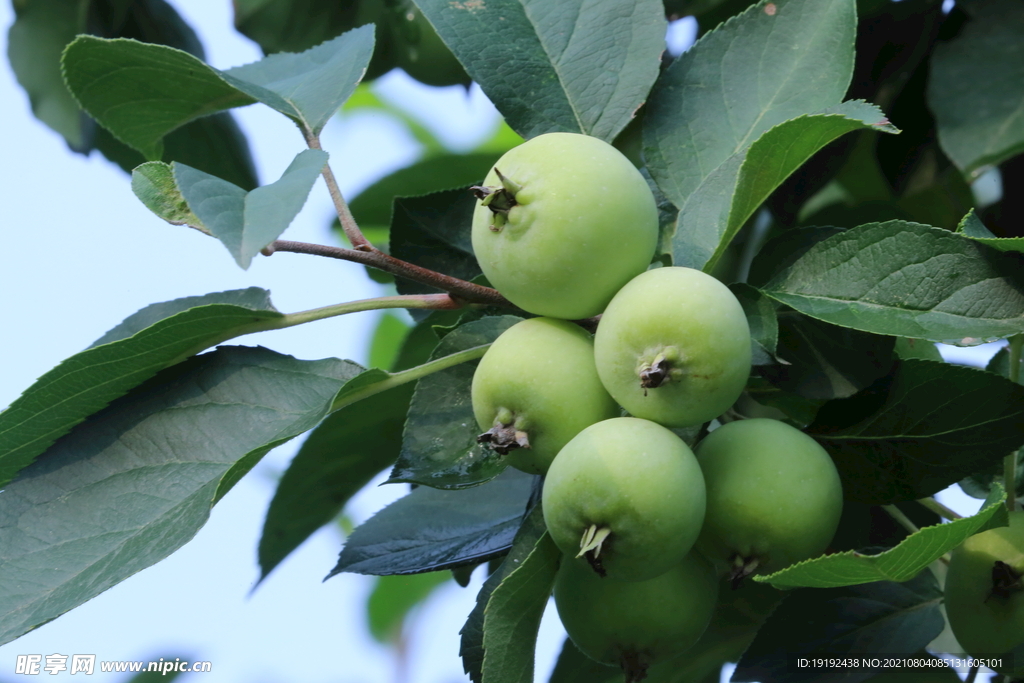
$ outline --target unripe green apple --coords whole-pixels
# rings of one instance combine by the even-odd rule
[[[679,562],[691,550],[701,528],[705,507],[705,489],[700,467],[688,446],[670,430],[644,419],[620,417],[593,424],[576,435],[559,453],[547,472],[542,495],[544,519],[552,538],[562,551],[584,567],[588,563],[595,574],[612,580],[641,581],[655,577]]]
[[[751,364],[751,341],[749,328],[742,306],[728,288],[714,278],[695,269],[679,267],[665,267],[644,272],[633,279],[616,294],[602,316],[595,337],[595,354],[599,375],[612,397],[631,414],[672,427],[682,427],[698,425],[722,414],[736,401],[746,384]]]
[[[992,529],[970,537],[952,552],[945,584],[945,604],[949,624],[960,645],[971,655],[977,657],[1008,656],[1002,666],[994,667],[998,672],[1011,676],[1024,676],[1024,539],[1024,512],[1016,511],[1009,514],[1009,526]]]
[[[709,434],[697,445],[696,454],[704,475],[707,491],[707,512],[697,547],[736,583],[752,573],[769,573],[823,553],[835,534],[842,510],[842,488],[839,476],[831,457],[812,437],[785,423],[771,419],[757,418],[727,423]]]
[[[717,602],[718,582],[712,566],[698,553],[692,552],[659,576],[642,582],[621,582],[604,580],[565,556],[556,577],[554,591],[556,608],[567,633],[579,650],[596,661],[622,667],[628,683],[642,680],[650,664],[670,659],[686,651],[696,643],[708,625]]]
[[[424,84],[435,86],[447,86],[461,84],[469,84],[471,80],[458,60],[445,44],[430,23],[412,2],[402,2],[397,7],[392,22],[392,40],[396,46],[397,64],[411,76]]]
[[[472,244],[481,269],[491,284],[516,305],[534,314],[579,320],[600,313],[618,289],[649,266],[658,240],[658,216],[655,200],[643,176],[617,149],[597,138],[571,133],[551,133],[535,137],[503,155],[476,191],[480,199],[473,215]]]
[[[512,466],[529,473],[543,474],[560,449],[587,426],[619,414],[619,409],[600,383],[594,365],[592,340],[589,334],[577,325],[566,321],[547,318],[534,318],[517,323],[499,336],[482,358],[474,374],[471,395],[474,413],[479,426],[485,432],[478,438],[506,458]]]

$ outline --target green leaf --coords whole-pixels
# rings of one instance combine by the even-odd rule
[[[240,468],[251,468],[264,453],[315,426],[328,412],[340,386],[363,370],[352,362],[335,360],[301,361],[260,348],[225,347],[174,366],[105,409],[50,448],[45,455],[4,488],[0,517],[0,642],[5,643],[75,607],[166,556],[191,539],[205,521],[228,480],[237,480]]]
[[[174,163],[172,167],[176,185],[191,211],[212,234],[224,244],[240,266],[246,270],[252,262],[252,258],[284,232],[301,209],[313,185],[327,162],[328,153],[314,149],[307,149],[297,155],[278,181],[248,192],[233,184],[182,164]]]
[[[300,53],[282,53],[269,56],[259,61],[222,72],[224,79],[235,87],[292,119],[305,130],[317,135],[353,92],[365,73],[373,52],[374,31],[372,26],[367,25],[349,31],[329,41]]]
[[[481,271],[473,252],[471,237],[472,215],[477,201],[467,188],[437,192],[421,197],[395,199],[390,236],[390,253],[395,257],[428,269],[465,280],[471,280],[479,275]],[[396,283],[400,294],[410,294],[440,291],[435,288],[399,278]]]
[[[534,654],[540,622],[552,591],[562,554],[549,535],[545,534],[536,543],[530,552],[492,591],[484,612],[482,683],[534,683]]]
[[[909,580],[972,535],[989,529],[1008,525],[1005,491],[997,484],[980,511],[972,516],[923,528],[907,537],[895,547],[878,554],[865,554],[853,551],[825,555],[804,561],[766,576],[756,576],[753,580],[768,583],[780,589],[800,587],[830,588],[882,581],[904,582]]]
[[[214,345],[240,335],[272,328],[285,318],[272,306],[267,290],[250,288],[179,299],[149,306],[132,315],[84,351],[69,358],[45,374],[0,414],[0,487],[75,425],[165,368]]]
[[[781,362],[777,365],[761,368],[761,375],[779,388],[810,400],[825,400],[848,397],[868,387],[892,369],[894,341],[891,337],[870,334],[829,324],[791,311],[779,315],[779,338],[775,355]]]
[[[771,681],[775,683],[819,683],[824,680],[857,682],[868,679],[881,669],[862,668],[827,670],[834,675],[825,678],[821,667],[796,668],[789,663],[798,657],[881,657],[919,652],[943,630],[946,623],[940,608],[942,592],[931,573],[926,571],[906,583],[878,582],[850,587],[822,589],[800,589],[792,592],[770,616],[740,661],[731,680],[738,682]]]
[[[447,154],[428,158],[401,169],[383,178],[359,193],[350,203],[350,209],[362,229],[371,226],[390,226],[392,218],[392,205],[396,199],[406,197],[418,197],[445,190],[455,189],[480,184],[490,169],[501,156],[500,152],[467,154]]]
[[[807,431],[828,450],[839,469],[846,499],[878,504],[913,500],[934,494],[974,472],[985,469],[1024,443],[1024,388],[994,374],[964,366],[918,360],[907,360],[897,363],[894,372],[871,387],[847,399],[836,399],[825,404]]]
[[[762,289],[767,295],[806,314],[834,324],[869,332],[963,345],[970,345],[1007,337],[1024,330],[1024,294],[1018,261],[958,234],[920,224],[892,221],[865,225],[836,234],[815,244],[778,272]]]
[[[235,15],[235,26],[242,34],[256,42],[266,54],[281,52],[296,52],[308,49],[365,22],[357,22],[359,5],[372,4],[363,1],[351,2],[338,2],[334,0],[236,0],[233,4]]]
[[[524,566],[527,560],[535,551],[540,550],[538,556],[543,564],[551,543],[544,523],[541,509],[539,505],[526,514],[512,540],[509,552],[497,569],[487,578],[476,598],[476,603],[460,633],[461,637],[460,652],[464,669],[474,683],[490,683],[489,677],[485,681],[483,677],[488,652],[486,648],[491,642],[485,628],[489,606],[496,589],[518,569]],[[508,672],[514,676],[520,672]],[[520,584],[517,579],[514,584]]]
[[[160,160],[164,136],[192,120],[227,109],[259,101],[292,118],[307,131],[316,134],[353,91],[364,71],[374,44],[372,27],[358,28],[301,54],[276,54],[258,62],[225,71],[215,69],[182,50],[125,39],[108,40],[82,35],[66,47],[62,61],[65,81],[82,107],[122,142],[142,152],[147,159]]]
[[[995,236],[984,224],[973,209],[959,222],[957,232],[978,242],[1002,251],[1024,252],[1024,237],[1016,237],[1000,238]]]
[[[663,6],[659,0],[638,0],[626,3],[615,0],[566,0],[555,3],[538,0],[496,0],[456,3],[445,0],[417,0],[417,5],[467,71],[481,87],[516,132],[528,139],[544,133],[560,131],[583,133],[611,142],[633,117],[657,77],[666,28]]]
[[[644,156],[657,183],[675,204],[681,208],[708,176],[771,129],[791,119],[823,110],[841,103],[853,73],[856,14],[854,0],[785,0],[772,3],[773,13],[767,11],[763,1],[705,35],[662,74],[651,93],[644,119]]]
[[[230,108],[254,103],[256,99],[237,89],[222,78],[219,72],[191,54],[174,48],[124,39],[109,40],[83,34],[66,47],[62,60],[65,81],[82,108],[122,142],[139,151],[149,160],[159,160],[163,150],[162,137],[191,120]]]
[[[815,153],[845,133],[866,129],[898,133],[875,106],[858,101],[849,101],[816,114],[802,116],[782,123],[764,133],[751,145],[726,160],[697,187],[681,206],[676,230],[673,240],[673,253],[676,264],[711,271],[739,230],[777,187]]]
[[[386,370],[392,370],[404,343],[411,331],[411,326],[398,316],[390,312],[385,312],[380,318],[374,332],[370,343],[369,366]]]
[[[412,384],[407,384],[369,397],[346,406],[327,417],[307,438],[280,480],[268,510],[259,544],[258,558],[261,569],[260,582],[289,554],[318,529],[339,515],[349,499],[381,471],[394,463],[401,445],[401,431],[412,392]]]
[[[397,643],[401,636],[404,621],[411,610],[430,596],[432,592],[450,578],[449,574],[442,572],[430,572],[422,574],[382,576],[376,578],[374,587],[367,600],[367,612],[369,631],[376,640],[383,643]]]
[[[774,303],[755,288],[743,283],[735,283],[729,287],[744,309],[750,329],[752,345],[752,364],[756,366],[774,364],[779,331],[777,318]]]
[[[211,236],[211,232],[190,209],[176,182],[172,166],[163,162],[153,161],[141,164],[132,171],[132,189],[137,198],[157,216],[174,225],[186,225]]]
[[[401,453],[389,481],[416,483],[438,488],[462,488],[486,482],[506,469],[504,461],[490,448],[477,442],[479,430],[472,407],[470,388],[477,363],[464,363],[421,379],[417,385],[406,423]],[[432,355],[436,358],[491,342],[520,319],[514,316],[495,316],[468,323],[445,336]]]
[[[29,97],[33,112],[37,118],[64,137],[73,151],[87,152],[91,146],[91,122],[83,114],[65,85],[60,70],[60,56],[65,46],[84,30],[84,17],[90,0],[33,0],[25,3],[14,3],[16,18],[8,33],[8,58],[16,78]]]
[[[934,343],[924,340],[898,337],[895,344],[894,351],[898,358],[903,360],[912,359],[935,361],[943,361],[942,357]]]
[[[987,166],[999,164],[1024,150],[1024,63],[1020,58],[1020,36],[1024,31],[1024,7],[1010,0],[972,4],[972,19],[965,24],[954,39],[936,44],[929,68],[928,103],[936,118],[939,142],[943,150],[965,175],[975,178]]]
[[[342,572],[379,575],[412,574],[473,564],[503,554],[509,547],[524,515],[535,484],[534,477],[514,470],[510,470],[499,478],[482,486],[459,491],[443,491],[421,486],[379,512],[353,531],[342,550],[338,562],[327,578]]]

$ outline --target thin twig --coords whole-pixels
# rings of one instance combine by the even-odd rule
[[[919,530],[917,526],[895,505],[882,505],[881,507],[898,523],[907,531],[911,534],[917,533]]]
[[[975,663],[970,669],[966,679],[965,678],[965,683],[974,683],[977,677],[979,670],[979,665]]]
[[[263,253],[269,256],[277,251],[310,254],[356,262],[445,291],[467,303],[493,305],[514,308],[512,304],[496,290],[439,273],[401,260],[379,251],[361,251],[339,247],[282,240],[277,240],[264,249]]]
[[[961,519],[962,516],[942,504],[932,497],[918,499],[916,502],[947,520],[951,520]]]
[[[1009,512],[1014,512],[1016,507],[1016,485],[1017,451],[1004,457],[1004,484],[1007,496],[1006,503]],[[1008,376],[1011,381],[1018,383],[1020,379],[1020,368],[1022,345],[1024,345],[1024,335],[1019,334],[1009,339],[1009,367]]]
[[[329,164],[325,164],[322,173],[339,218],[342,229],[355,250],[362,252],[377,252],[376,248],[365,238],[358,226],[342,194],[339,186]],[[322,150],[318,136],[307,130],[303,130],[307,145],[312,149]]]

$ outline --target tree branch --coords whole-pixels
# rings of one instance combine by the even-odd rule
[[[514,308],[516,307],[496,290],[439,273],[398,259],[377,250],[363,251],[332,246],[282,240],[276,240],[261,252],[268,256],[278,251],[286,252],[310,254],[357,262],[377,269],[449,292],[452,296],[469,303],[492,305]]]
[[[374,252],[378,251],[364,236],[358,226],[343,196],[329,164],[326,164],[321,172],[324,178],[341,224],[343,231],[355,250],[362,252]],[[303,134],[310,149],[322,150],[318,136],[303,128]]]

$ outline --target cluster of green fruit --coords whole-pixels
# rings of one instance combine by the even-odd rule
[[[836,531],[842,506],[841,483],[830,456],[811,437],[782,422],[765,419],[732,420],[709,433],[693,452],[673,429],[696,427],[725,414],[744,390],[751,366],[751,335],[742,306],[726,286],[700,271],[679,267],[649,268],[659,236],[655,198],[641,173],[611,145],[584,135],[554,133],[534,138],[501,157],[476,193],[479,200],[473,219],[472,244],[485,276],[512,303],[540,317],[523,320],[502,334],[483,357],[473,378],[472,403],[483,441],[520,470],[545,475],[541,504],[549,534],[564,554],[554,590],[557,609],[569,636],[582,652],[596,660],[622,666],[628,682],[642,679],[651,663],[683,653],[700,638],[715,610],[719,579],[724,575],[735,583],[755,572],[771,572],[823,552]],[[593,337],[572,321],[602,314]]]

